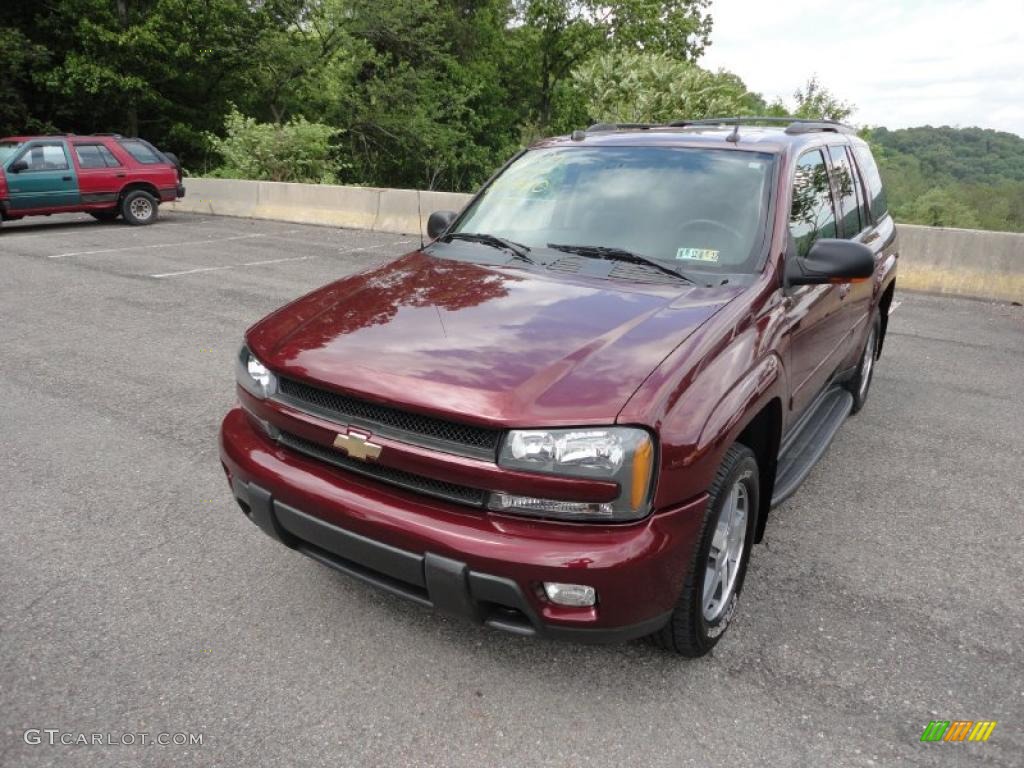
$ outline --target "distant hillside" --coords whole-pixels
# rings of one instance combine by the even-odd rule
[[[1014,134],[979,128],[924,127],[894,130],[875,128],[867,136],[878,158],[894,215],[898,221],[938,226],[1024,231],[1024,139]]]

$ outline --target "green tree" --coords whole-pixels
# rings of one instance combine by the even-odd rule
[[[978,227],[978,219],[974,211],[962,202],[955,193],[939,188],[934,188],[925,193],[906,208],[907,218],[911,221],[929,226],[942,227],[974,228]]]
[[[828,119],[840,121],[845,121],[855,109],[854,105],[840,100],[827,89],[820,81],[816,75],[812,75],[804,85],[794,93],[795,105],[793,116],[811,119]]]
[[[712,72],[662,53],[651,53],[620,49],[603,53],[594,57],[573,72],[573,83],[584,99],[591,120],[615,122],[665,122],[688,118],[749,114],[756,107],[755,98],[736,75],[724,71]]]
[[[575,69],[597,52],[614,48],[637,49],[657,53],[667,53],[680,60],[694,61],[699,57],[708,43],[712,19],[706,12],[709,0],[514,0],[516,33],[525,40],[527,50],[533,50],[520,74],[531,83],[532,97],[531,113],[541,128],[546,129],[553,121],[553,107],[558,89]]]

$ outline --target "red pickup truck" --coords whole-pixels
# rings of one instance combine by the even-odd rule
[[[100,221],[109,221],[121,216],[126,223],[138,225],[153,223],[157,219],[159,203],[172,201],[185,195],[181,167],[175,157],[138,138],[125,138],[115,134],[6,137],[0,140],[0,222],[28,216],[75,212],[87,212]]]
[[[236,365],[239,405],[222,421],[221,458],[234,496],[248,518],[276,540],[333,568],[428,606],[512,633],[589,641],[623,640],[648,635],[680,655],[699,656],[714,647],[734,615],[752,545],[762,538],[770,508],[795,492],[848,415],[865,405],[896,285],[897,237],[870,148],[847,127],[833,122],[745,118],[652,125],[603,125],[539,143],[512,159],[460,213],[435,212],[427,224],[432,243],[389,263],[332,283],[278,310],[249,329]]]

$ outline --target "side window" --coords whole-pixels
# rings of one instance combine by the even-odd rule
[[[842,220],[844,237],[848,239],[855,237],[862,229],[858,199],[856,191],[856,179],[844,146],[832,146],[828,148],[832,162],[832,178],[840,204],[840,213]]]
[[[90,145],[76,144],[74,147],[77,157],[79,166],[83,169],[105,168],[106,164],[99,152],[99,145],[94,144]]]
[[[93,169],[111,167],[118,167],[120,164],[111,152],[106,147],[101,144],[75,144],[74,147],[78,160],[79,166],[84,169]]]
[[[103,159],[107,167],[120,167],[121,164],[111,151],[105,145],[98,145],[99,154]]]
[[[878,168],[869,149],[866,145],[855,145],[853,149],[855,158],[866,186],[869,199],[869,208],[875,221],[880,220],[887,212],[887,202]]]
[[[21,157],[28,165],[27,171],[52,171],[69,170],[68,160],[62,144],[58,142],[32,145]]]
[[[853,176],[853,185],[857,200],[857,205],[860,217],[862,231],[870,225],[871,219],[867,206],[862,175],[859,170],[855,159],[853,153],[852,147],[846,147],[847,158],[851,168]]]
[[[122,147],[138,162],[144,164],[158,164],[163,161],[147,146],[143,142],[136,140],[124,140],[120,142]]]
[[[832,238],[836,236],[836,220],[827,167],[822,154],[818,149],[805,154],[799,158],[795,172],[789,228],[799,256],[806,256],[814,242],[820,238]]]

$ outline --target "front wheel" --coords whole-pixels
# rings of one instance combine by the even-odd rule
[[[754,453],[744,445],[736,443],[726,452],[710,490],[701,536],[679,600],[667,624],[652,636],[657,645],[687,657],[699,657],[709,652],[721,638],[735,614],[738,596],[741,590],[752,543],[759,501],[758,465]]]
[[[134,225],[144,225],[153,223],[157,219],[158,203],[156,198],[142,190],[133,190],[125,195],[120,206],[122,216],[125,222]]]

